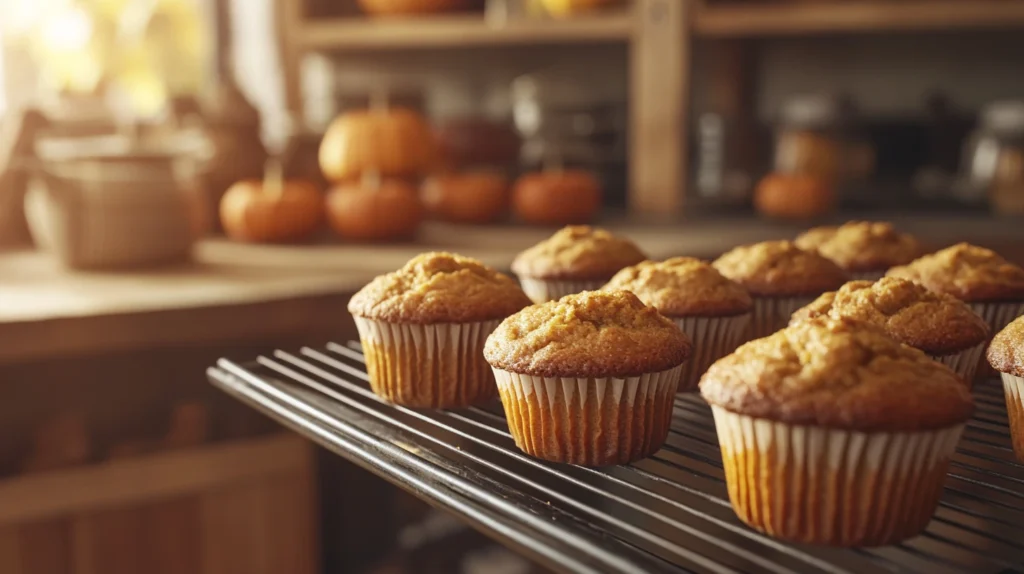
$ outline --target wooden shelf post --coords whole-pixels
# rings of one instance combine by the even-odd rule
[[[306,15],[306,0],[274,0],[277,39],[279,48],[285,95],[285,104],[288,112],[295,117],[303,117],[303,109],[301,75],[301,67],[303,54],[301,46],[301,36]]]
[[[631,46],[630,126],[631,134],[629,157],[630,188],[628,194],[630,211],[637,214],[675,215],[682,211],[687,178],[686,159],[687,150],[686,123],[689,99],[690,46],[689,21],[693,0],[636,0],[636,28]]]

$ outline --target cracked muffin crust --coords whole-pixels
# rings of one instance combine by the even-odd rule
[[[473,259],[446,252],[432,252],[419,255],[408,262],[398,271],[379,276],[353,296],[348,305],[349,312],[356,316],[392,323],[428,324],[433,323],[462,323],[502,319],[530,305],[530,301],[513,279]]]
[[[692,257],[676,257],[662,262],[646,261],[619,271],[601,290],[608,291],[623,290],[631,292],[647,305],[652,305],[660,312],[669,317],[698,316],[732,316],[750,312],[753,305],[750,296],[742,286],[726,278],[707,262]]]
[[[1024,269],[1008,261],[991,250],[964,243],[960,243],[932,254],[923,256],[904,266],[894,267],[887,272],[887,276],[908,279],[921,284],[933,291],[947,293],[967,302],[1014,301],[1024,299]]]
[[[768,241],[735,248],[718,258],[713,265],[722,275],[740,284],[752,295],[770,297],[815,296],[825,291],[837,289],[849,279],[845,272],[830,260],[815,252],[803,250],[790,241]]]
[[[765,338],[749,342],[713,365],[700,381],[701,393],[710,404],[737,414],[791,424],[870,432],[908,432],[946,428],[966,421],[973,414],[974,404],[967,385],[947,367],[933,360],[922,352],[897,342],[876,326],[856,320],[819,317],[794,325]]]
[[[994,337],[987,351],[987,358],[989,363],[996,371],[1019,377],[1024,377],[1024,315],[1013,321]]]
[[[898,232],[889,222],[850,221],[838,227],[820,227],[811,229],[797,237],[794,243],[802,249],[816,251],[834,262],[845,271],[853,273],[859,272],[884,271],[893,266],[909,263],[922,253],[921,243],[911,235]]]
[[[868,322],[883,328],[892,338],[932,355],[948,355],[983,343],[989,337],[989,329],[986,322],[961,301],[950,295],[931,292],[923,286],[904,279],[887,277],[876,282],[854,281],[845,284],[838,291],[825,293],[812,303],[793,314],[791,325],[818,316],[827,316],[834,319],[847,318]]]
[[[586,292],[527,308],[505,319],[486,341],[483,355],[492,367],[520,374],[547,377],[625,377],[668,370],[683,363],[691,352],[691,342],[674,323],[657,312],[655,308],[644,305],[634,294],[624,291],[609,292]]]
[[[569,226],[560,230],[548,239],[520,253],[513,262],[512,271],[519,276],[537,279],[592,280],[606,281],[622,268],[642,262],[647,257],[631,240],[617,236],[603,229],[586,226]]]

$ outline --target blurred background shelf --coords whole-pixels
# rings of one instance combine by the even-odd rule
[[[700,5],[696,12],[694,26],[697,35],[711,37],[734,37],[774,35],[817,35],[836,32],[858,32],[871,33],[883,31],[940,30],[991,28],[1009,28],[1024,25],[1024,3],[1011,0],[913,0],[909,1],[866,1],[803,3],[747,3],[731,5]]]
[[[478,14],[441,16],[416,19],[377,19],[355,18],[311,20],[300,23],[297,36],[302,48],[309,50],[339,50],[437,48],[460,48],[478,46],[500,46],[534,44],[563,44],[630,41],[635,25],[630,11],[617,11],[612,13],[569,19],[546,19],[532,18],[512,19],[502,22],[492,22]]]

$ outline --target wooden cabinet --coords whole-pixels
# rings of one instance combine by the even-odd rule
[[[631,213],[676,215],[683,211],[688,175],[689,100],[694,85],[706,80],[690,76],[693,41],[709,38],[731,41],[783,36],[816,36],[881,32],[896,33],[929,30],[1009,29],[1024,27],[1024,3],[1011,0],[847,0],[826,2],[743,0],[633,0],[629,9],[594,12],[564,19],[524,18],[503,20],[476,13],[385,19],[362,16],[353,0],[276,0],[289,108],[299,110],[302,100],[299,74],[303,55],[314,52],[327,54],[338,61],[352,60],[370,52],[419,52],[438,49],[440,60],[453,50],[504,49],[499,58],[533,44],[552,50],[599,44],[621,44],[629,47],[629,134],[627,203]],[[731,72],[711,70],[713,75],[725,78],[726,84],[739,87],[749,83]]]
[[[681,211],[686,173],[684,125],[687,106],[689,23],[691,0],[632,0],[623,7],[585,13],[569,18],[518,17],[498,20],[480,12],[405,18],[367,18],[354,9],[334,10],[328,16],[316,0],[275,0],[288,107],[293,111],[301,111],[302,101],[300,70],[303,56],[311,52],[326,53],[343,61],[348,55],[376,51],[467,50],[485,48],[503,51],[497,57],[526,46],[541,45],[555,49],[603,44],[625,45],[630,52],[628,99],[630,108],[629,183],[626,200],[631,211],[655,215]],[[330,6],[351,4],[330,2]]]
[[[318,570],[318,558],[312,444],[288,433],[17,477],[0,481],[0,572],[7,574],[123,574],[146,572],[156,574],[312,574]]]

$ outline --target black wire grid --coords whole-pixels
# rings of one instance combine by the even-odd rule
[[[968,425],[951,466],[941,506],[924,534],[898,545],[869,549],[842,549],[782,543],[749,529],[736,518],[728,501],[719,449],[709,408],[698,395],[679,395],[676,399],[671,433],[663,449],[650,458],[630,465],[595,469],[545,462],[522,454],[509,435],[500,403],[458,411],[414,410],[382,402],[369,390],[363,357],[358,342],[290,353],[282,350],[247,363],[222,360],[207,373],[214,384],[327,448],[469,521],[474,526],[555,570],[567,572],[825,572],[1024,573],[1024,466],[1013,459],[1001,386],[995,379],[976,386],[977,414]]]

